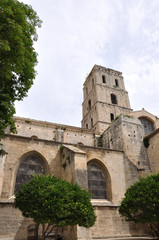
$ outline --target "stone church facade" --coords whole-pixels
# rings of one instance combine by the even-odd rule
[[[97,217],[96,223],[92,228],[88,229],[76,226],[64,228],[61,234],[67,240],[78,240],[132,239],[147,238],[146,228],[142,225],[127,222],[118,214],[118,207],[122,199],[127,188],[141,177],[151,173],[159,171],[159,155],[158,150],[159,134],[159,119],[150,113],[143,109],[140,111],[132,111],[129,101],[128,93],[125,89],[122,73],[118,71],[95,65],[88,76],[84,84],[83,93],[84,97],[83,104],[83,111],[82,128],[16,117],[15,122],[17,130],[17,134],[11,134],[7,129],[4,139],[2,140],[4,149],[6,154],[0,156],[0,239],[7,240],[22,240],[31,239],[33,222],[29,219],[23,218],[19,210],[14,208],[14,194],[19,188],[23,180],[27,182],[30,176],[35,173],[45,172],[47,174],[53,174],[57,177],[61,178],[73,183],[78,183],[82,188],[87,189],[92,193],[92,201]],[[150,144],[147,150],[143,143],[143,138],[146,134]]]

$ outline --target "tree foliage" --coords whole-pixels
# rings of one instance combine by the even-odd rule
[[[159,174],[155,174],[157,175],[150,175],[145,178],[142,178],[128,189],[125,194],[125,198],[123,199],[119,208],[119,213],[126,218],[127,221],[132,221],[136,223],[149,223],[152,231],[155,234],[159,236]]]
[[[42,224],[44,230],[44,224],[48,224],[43,233],[43,239],[45,239],[46,231],[47,233],[48,226],[53,225],[60,227],[71,225],[76,225],[83,226],[88,228],[94,225],[96,218],[93,208],[90,201],[91,196],[88,191],[82,189],[76,184],[72,184],[63,180],[50,176],[40,175],[42,176],[35,176],[31,179],[29,183],[23,184],[19,191],[16,195],[15,202],[15,207],[20,209],[24,217],[28,217],[33,218],[34,222],[38,224],[38,225]]]
[[[5,128],[8,126],[10,126],[12,133],[15,129],[13,115],[15,112],[14,102],[17,100],[22,100],[26,96],[29,89],[33,83],[36,73],[34,68],[37,63],[37,55],[34,49],[33,44],[37,39],[36,27],[40,27],[41,22],[35,11],[29,6],[27,4],[21,3],[17,0],[1,0],[0,3],[0,139],[3,137]]]

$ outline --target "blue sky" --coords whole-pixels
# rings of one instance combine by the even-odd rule
[[[25,117],[34,119],[79,126],[82,118],[82,111],[81,106],[83,99],[83,84],[87,75],[95,64],[101,65],[110,68],[123,72],[126,89],[129,93],[131,107],[135,110],[139,110],[143,108],[155,115],[159,117],[159,31],[159,0],[57,0],[24,0],[22,1],[32,6],[43,22],[42,26],[38,31],[38,42],[34,45],[38,55],[37,76],[32,87],[29,91],[28,96],[21,102],[16,102],[16,116]]]

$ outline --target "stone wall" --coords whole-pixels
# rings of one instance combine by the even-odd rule
[[[97,213],[98,220],[95,225],[91,228],[91,233],[92,239],[98,239],[121,238],[127,239],[130,237],[134,236],[138,236],[138,238],[141,236],[146,235],[145,229],[137,224],[131,224],[131,228],[129,222],[125,222],[125,220],[119,215],[118,210],[118,206],[112,204],[110,206],[105,204],[105,206],[101,204],[101,206],[96,206],[94,203],[96,215]]]
[[[8,222],[8,230],[5,232],[3,223],[0,227],[0,239],[13,240],[20,240],[26,239],[27,233],[27,226],[31,224],[30,220],[24,219],[18,210],[14,209],[14,205],[9,200],[14,193],[14,188],[17,170],[22,157],[32,152],[38,153],[41,156],[45,163],[47,173],[54,173],[55,175],[73,183],[77,182],[79,184],[85,189],[87,186],[88,181],[87,176],[87,163],[94,160],[100,164],[106,177],[108,197],[107,199],[99,200],[92,200],[92,203],[96,210],[97,220],[95,226],[88,230],[78,227],[79,226],[65,228],[63,233],[66,240],[87,240],[98,239],[120,236],[128,236],[135,233],[131,230],[131,232],[129,226],[119,215],[117,209],[128,185],[137,177],[134,166],[125,156],[123,151],[106,148],[100,148],[88,146],[65,144],[59,143],[54,141],[11,135],[6,135],[4,139],[4,143],[7,154],[5,170],[3,179],[3,183],[0,206],[2,207],[2,201],[6,202],[0,214],[0,218],[4,223]],[[3,234],[7,235],[4,238]]]
[[[148,137],[149,143],[149,147],[147,148],[148,154],[150,160],[151,170],[154,173],[159,173],[159,150],[158,152],[159,146],[159,130],[158,128],[155,132],[151,133]]]
[[[43,140],[20,137],[12,135],[9,135],[4,138],[4,143],[6,147],[7,154],[6,165],[3,180],[3,184],[1,196],[2,199],[7,199],[11,197],[14,193],[14,189],[16,177],[16,174],[21,160],[23,156],[27,155],[25,154],[35,153],[39,154],[42,158],[44,162],[45,166],[45,169],[47,173],[54,173],[58,178],[61,174],[61,166],[59,158],[60,158],[59,151],[61,144],[52,142],[52,141]]]
[[[126,157],[136,166],[139,171],[150,171],[150,167],[146,148],[144,146],[143,142],[144,132],[143,127],[141,123],[137,118],[121,115],[117,120],[113,122],[109,128],[104,132],[102,136],[103,142],[103,147],[107,147],[116,150],[114,149],[119,149],[124,151]]]
[[[57,142],[75,144],[81,143],[85,145],[94,146],[94,138],[93,134],[89,130],[76,127],[69,126],[67,125],[57,124],[29,119],[15,117],[15,123],[17,130],[17,136],[30,137],[34,139],[40,139],[52,141]],[[9,131],[8,130],[5,132],[9,134]]]
[[[24,218],[19,210],[14,208],[14,203],[7,201],[0,201],[0,239],[3,240],[26,240],[27,238],[28,233],[27,232],[27,227],[34,222],[31,221],[31,219]]]
[[[114,118],[122,113],[122,114],[126,114],[131,111],[129,102],[128,93],[125,89],[122,73],[114,70],[95,65],[86,80],[84,84],[84,100],[82,106],[83,110],[83,114],[82,127],[86,129],[86,126],[97,134],[102,133],[108,127],[112,120],[110,115],[113,114]],[[114,95],[117,100],[116,103],[112,102],[112,96],[110,95]]]

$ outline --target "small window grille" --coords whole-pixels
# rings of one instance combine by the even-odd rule
[[[92,195],[92,198],[95,199],[107,199],[106,182],[105,174],[104,173],[101,166],[97,163],[95,162],[91,162],[87,164],[88,178],[88,187],[89,191]]]

